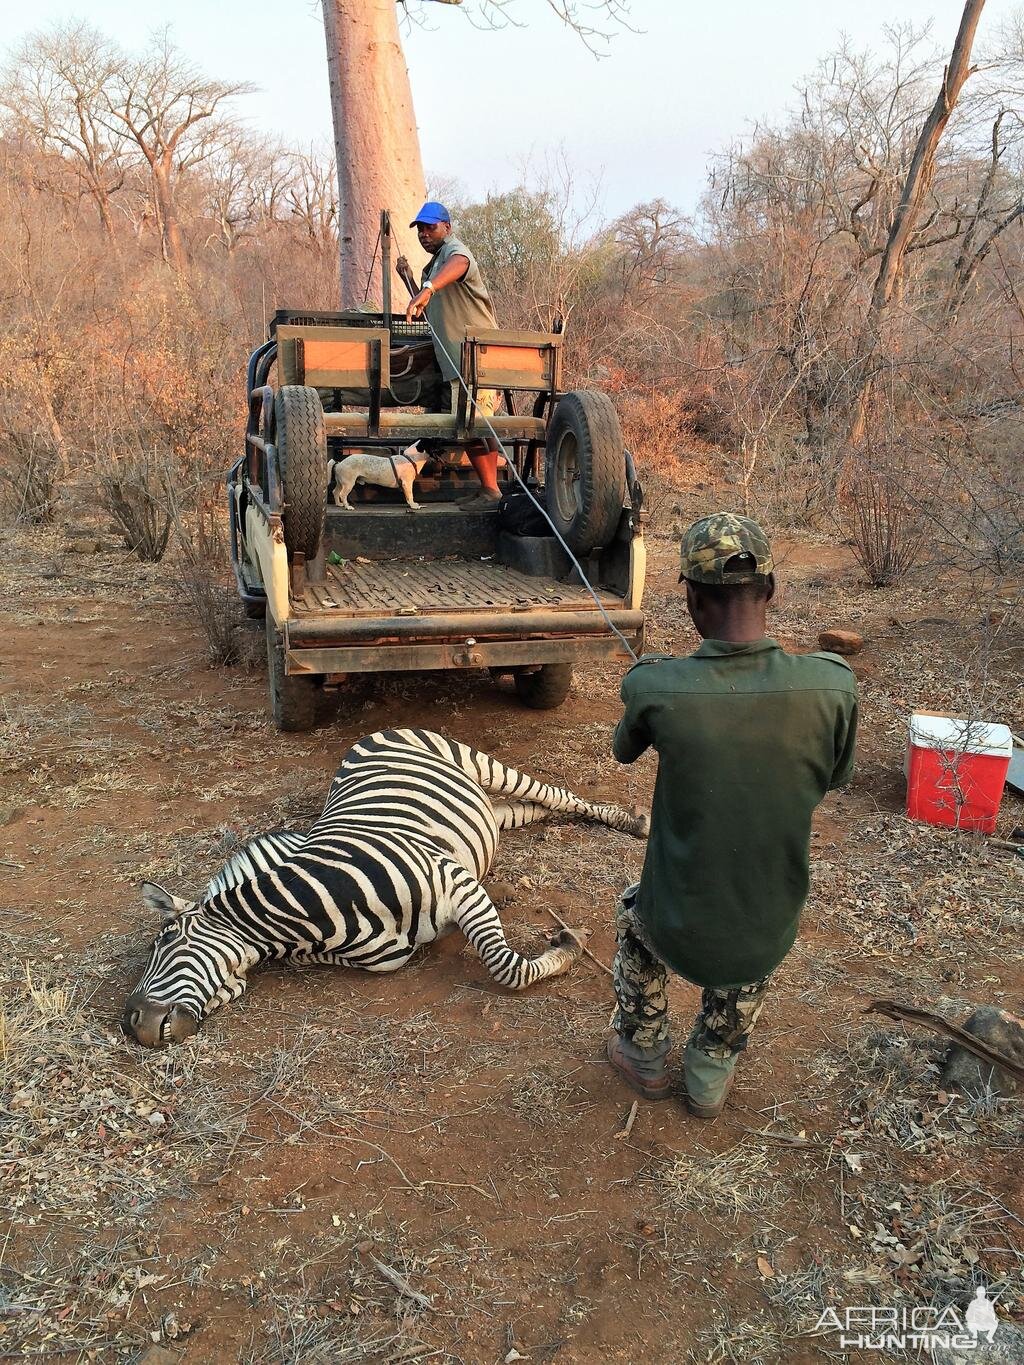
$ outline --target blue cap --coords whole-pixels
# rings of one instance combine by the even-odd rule
[[[449,212],[444,205],[436,201],[426,201],[422,207],[415,219],[410,223],[410,228],[422,224],[429,224],[446,223],[450,224],[451,220]]]

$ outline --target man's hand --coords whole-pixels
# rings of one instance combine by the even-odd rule
[[[431,297],[433,290],[424,287],[411,299],[406,309],[406,321],[411,322],[419,318],[424,314]]]

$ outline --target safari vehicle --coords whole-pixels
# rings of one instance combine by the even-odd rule
[[[561,332],[485,331],[465,337],[460,366],[466,388],[452,413],[423,411],[440,379],[427,325],[390,310],[390,226],[382,214],[384,299],[382,312],[278,311],[248,364],[245,451],[227,478],[233,568],[247,616],[265,618],[271,711],[278,729],[298,732],[315,724],[318,694],[353,673],[472,668],[512,677],[521,702],[536,708],[555,707],[567,697],[577,660],[629,657],[609,621],[638,653],[642,645],[645,556],[641,523],[642,492],[610,398],[597,391],[561,391]],[[543,503],[601,601],[607,620],[555,535],[520,535],[503,528],[498,510],[462,511],[454,499],[479,487],[462,451],[487,431],[470,400],[483,387],[503,392],[505,412],[490,419],[508,459]],[[439,468],[416,481],[420,510],[410,514],[398,489],[359,485],[348,510],[329,502],[329,464],[357,453],[394,456],[418,439],[438,454]],[[507,464],[498,471],[503,492],[518,488]]]

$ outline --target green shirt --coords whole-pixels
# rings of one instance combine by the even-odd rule
[[[470,262],[467,271],[461,279],[432,294],[425,314],[438,337],[434,341],[435,354],[444,378],[449,381],[455,380],[459,374],[462,344],[468,331],[497,329],[497,325],[485,282],[473,255],[459,239],[449,235],[423,269],[421,285],[425,283],[455,256],[465,257]]]
[[[646,659],[626,673],[620,693],[626,710],[614,734],[613,753],[620,762],[632,762],[651,745],[659,755],[650,837],[636,906],[651,946],[670,968],[699,985],[724,989],[758,982],[780,963],[794,942],[808,888],[811,814],[829,789],[845,784],[852,774],[857,720],[857,681],[843,660],[832,654],[789,655],[768,638],[742,645],[707,639],[692,656]]]

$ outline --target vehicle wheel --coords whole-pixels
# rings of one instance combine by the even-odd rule
[[[528,707],[541,710],[552,709],[562,704],[571,690],[573,678],[573,665],[568,663],[543,664],[538,670],[529,672],[516,671],[514,675],[515,689],[521,701]]]
[[[284,503],[283,519],[285,542],[289,557],[301,551],[308,561],[314,559],[319,551],[323,532],[327,493],[327,451],[323,409],[317,391],[313,388],[296,385],[284,385],[278,391],[275,398],[275,442]]]
[[[284,668],[283,640],[280,633],[268,618],[266,632],[268,679],[272,715],[276,728],[283,732],[301,732],[310,730],[315,723],[317,695],[318,691],[315,679],[311,677],[286,675]]]
[[[610,397],[597,391],[573,391],[564,395],[556,405],[547,433],[545,460],[546,507],[559,531],[574,552],[582,555],[609,544],[616,533],[626,495],[624,447],[620,424]]]

